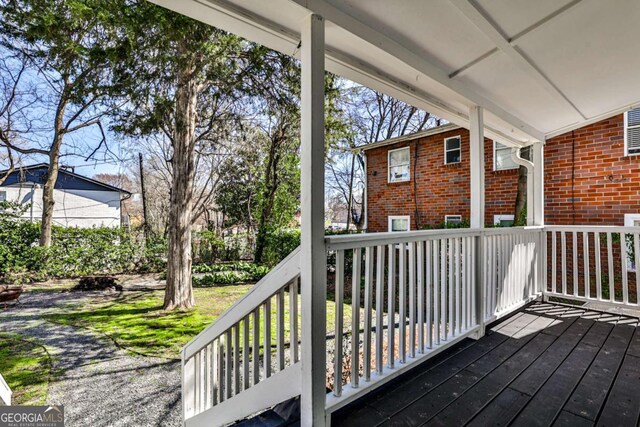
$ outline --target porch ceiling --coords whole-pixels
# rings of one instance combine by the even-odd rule
[[[403,1],[369,0],[152,0],[156,3],[285,53],[296,54],[299,41],[299,29],[302,19],[310,12],[320,13],[326,20],[327,70],[423,108],[457,124],[468,127],[468,108],[473,105],[484,106],[487,136],[507,143],[524,144],[556,135],[640,105],[640,80],[637,76],[640,60],[635,41],[640,38],[640,2],[629,0],[606,2],[595,0],[460,0]]]

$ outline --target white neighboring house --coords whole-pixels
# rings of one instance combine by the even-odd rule
[[[54,224],[68,227],[86,228],[103,226],[108,227],[118,227],[122,225],[123,220],[121,216],[121,202],[130,197],[132,193],[75,173],[65,169],[60,169],[54,192],[55,203],[53,217]],[[33,221],[40,221],[42,214],[42,203],[43,187],[48,169],[48,165],[43,163],[20,168],[11,173],[0,187],[0,201],[15,201],[24,205],[31,204],[22,217]]]

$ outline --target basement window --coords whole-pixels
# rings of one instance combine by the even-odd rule
[[[506,215],[503,214],[499,215],[494,215],[494,225],[498,226],[499,227],[509,227],[513,226],[514,220],[514,215]]]
[[[0,202],[5,202],[7,199],[7,195],[6,191],[0,191]]]
[[[410,150],[409,146],[404,148],[396,149],[388,151],[388,183],[410,181]]]
[[[461,139],[459,135],[455,137],[451,137],[444,140],[444,148],[445,164],[453,164],[461,162]]]
[[[513,160],[511,156],[511,147],[502,144],[498,142],[494,142],[494,171],[505,170],[517,169],[519,167]]]
[[[390,232],[395,232],[410,231],[410,216],[388,216],[388,226]]]
[[[462,223],[462,216],[460,215],[446,215],[445,218],[445,224],[447,227],[450,226],[454,226]]]
[[[624,137],[625,155],[640,155],[640,108],[628,111],[624,115]]]

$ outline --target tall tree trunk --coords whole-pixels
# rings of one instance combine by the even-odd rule
[[[57,180],[59,169],[59,142],[54,142],[54,145],[58,145],[58,149],[52,149],[49,156],[49,166],[45,183],[43,187],[42,209],[41,228],[40,240],[39,245],[45,247],[50,247],[52,243],[52,229],[54,206],[55,206],[54,193],[55,185]]]
[[[178,82],[176,94],[175,127],[173,147],[172,168],[173,173],[169,212],[169,229],[167,275],[167,282],[163,308],[167,310],[192,308],[195,303],[192,287],[192,280],[191,271],[192,267],[191,226],[193,214],[195,161],[194,160],[195,136],[195,128],[197,120],[196,108],[199,83],[196,77],[196,71],[193,63],[186,63],[178,76]],[[186,49],[186,41],[181,44]]]
[[[54,195],[55,185],[57,181],[59,169],[60,151],[63,140],[64,126],[64,114],[67,103],[67,97],[69,85],[65,77],[65,86],[61,94],[60,100],[56,109],[56,113],[54,121],[54,135],[52,144],[49,151],[49,164],[47,178],[43,187],[41,229],[39,245],[45,247],[50,247],[52,243],[52,230],[53,216],[55,204]]]
[[[268,221],[271,219],[275,197],[278,185],[277,169],[279,160],[277,150],[284,137],[284,131],[282,134],[271,139],[271,145],[268,158],[264,184],[263,205],[260,214],[256,239],[256,247],[254,259],[256,263],[262,263],[266,246]]]
[[[523,220],[524,212],[526,207],[527,191],[527,169],[523,166],[519,166],[518,175],[517,191],[515,203],[514,216],[514,226],[521,226],[526,225],[526,216]]]

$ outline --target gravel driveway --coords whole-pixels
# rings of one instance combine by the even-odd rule
[[[91,297],[90,293],[72,293],[45,292],[24,294],[21,299],[22,303],[19,307],[0,311],[0,330],[14,332],[26,337],[35,339],[45,346],[53,358],[54,369],[64,372],[50,385],[48,403],[64,405],[66,426],[70,427],[99,426],[179,426],[181,421],[180,363],[164,359],[138,356],[133,356],[118,348],[109,340],[96,335],[84,329],[60,325],[43,320],[42,315],[53,312],[56,305]]]

